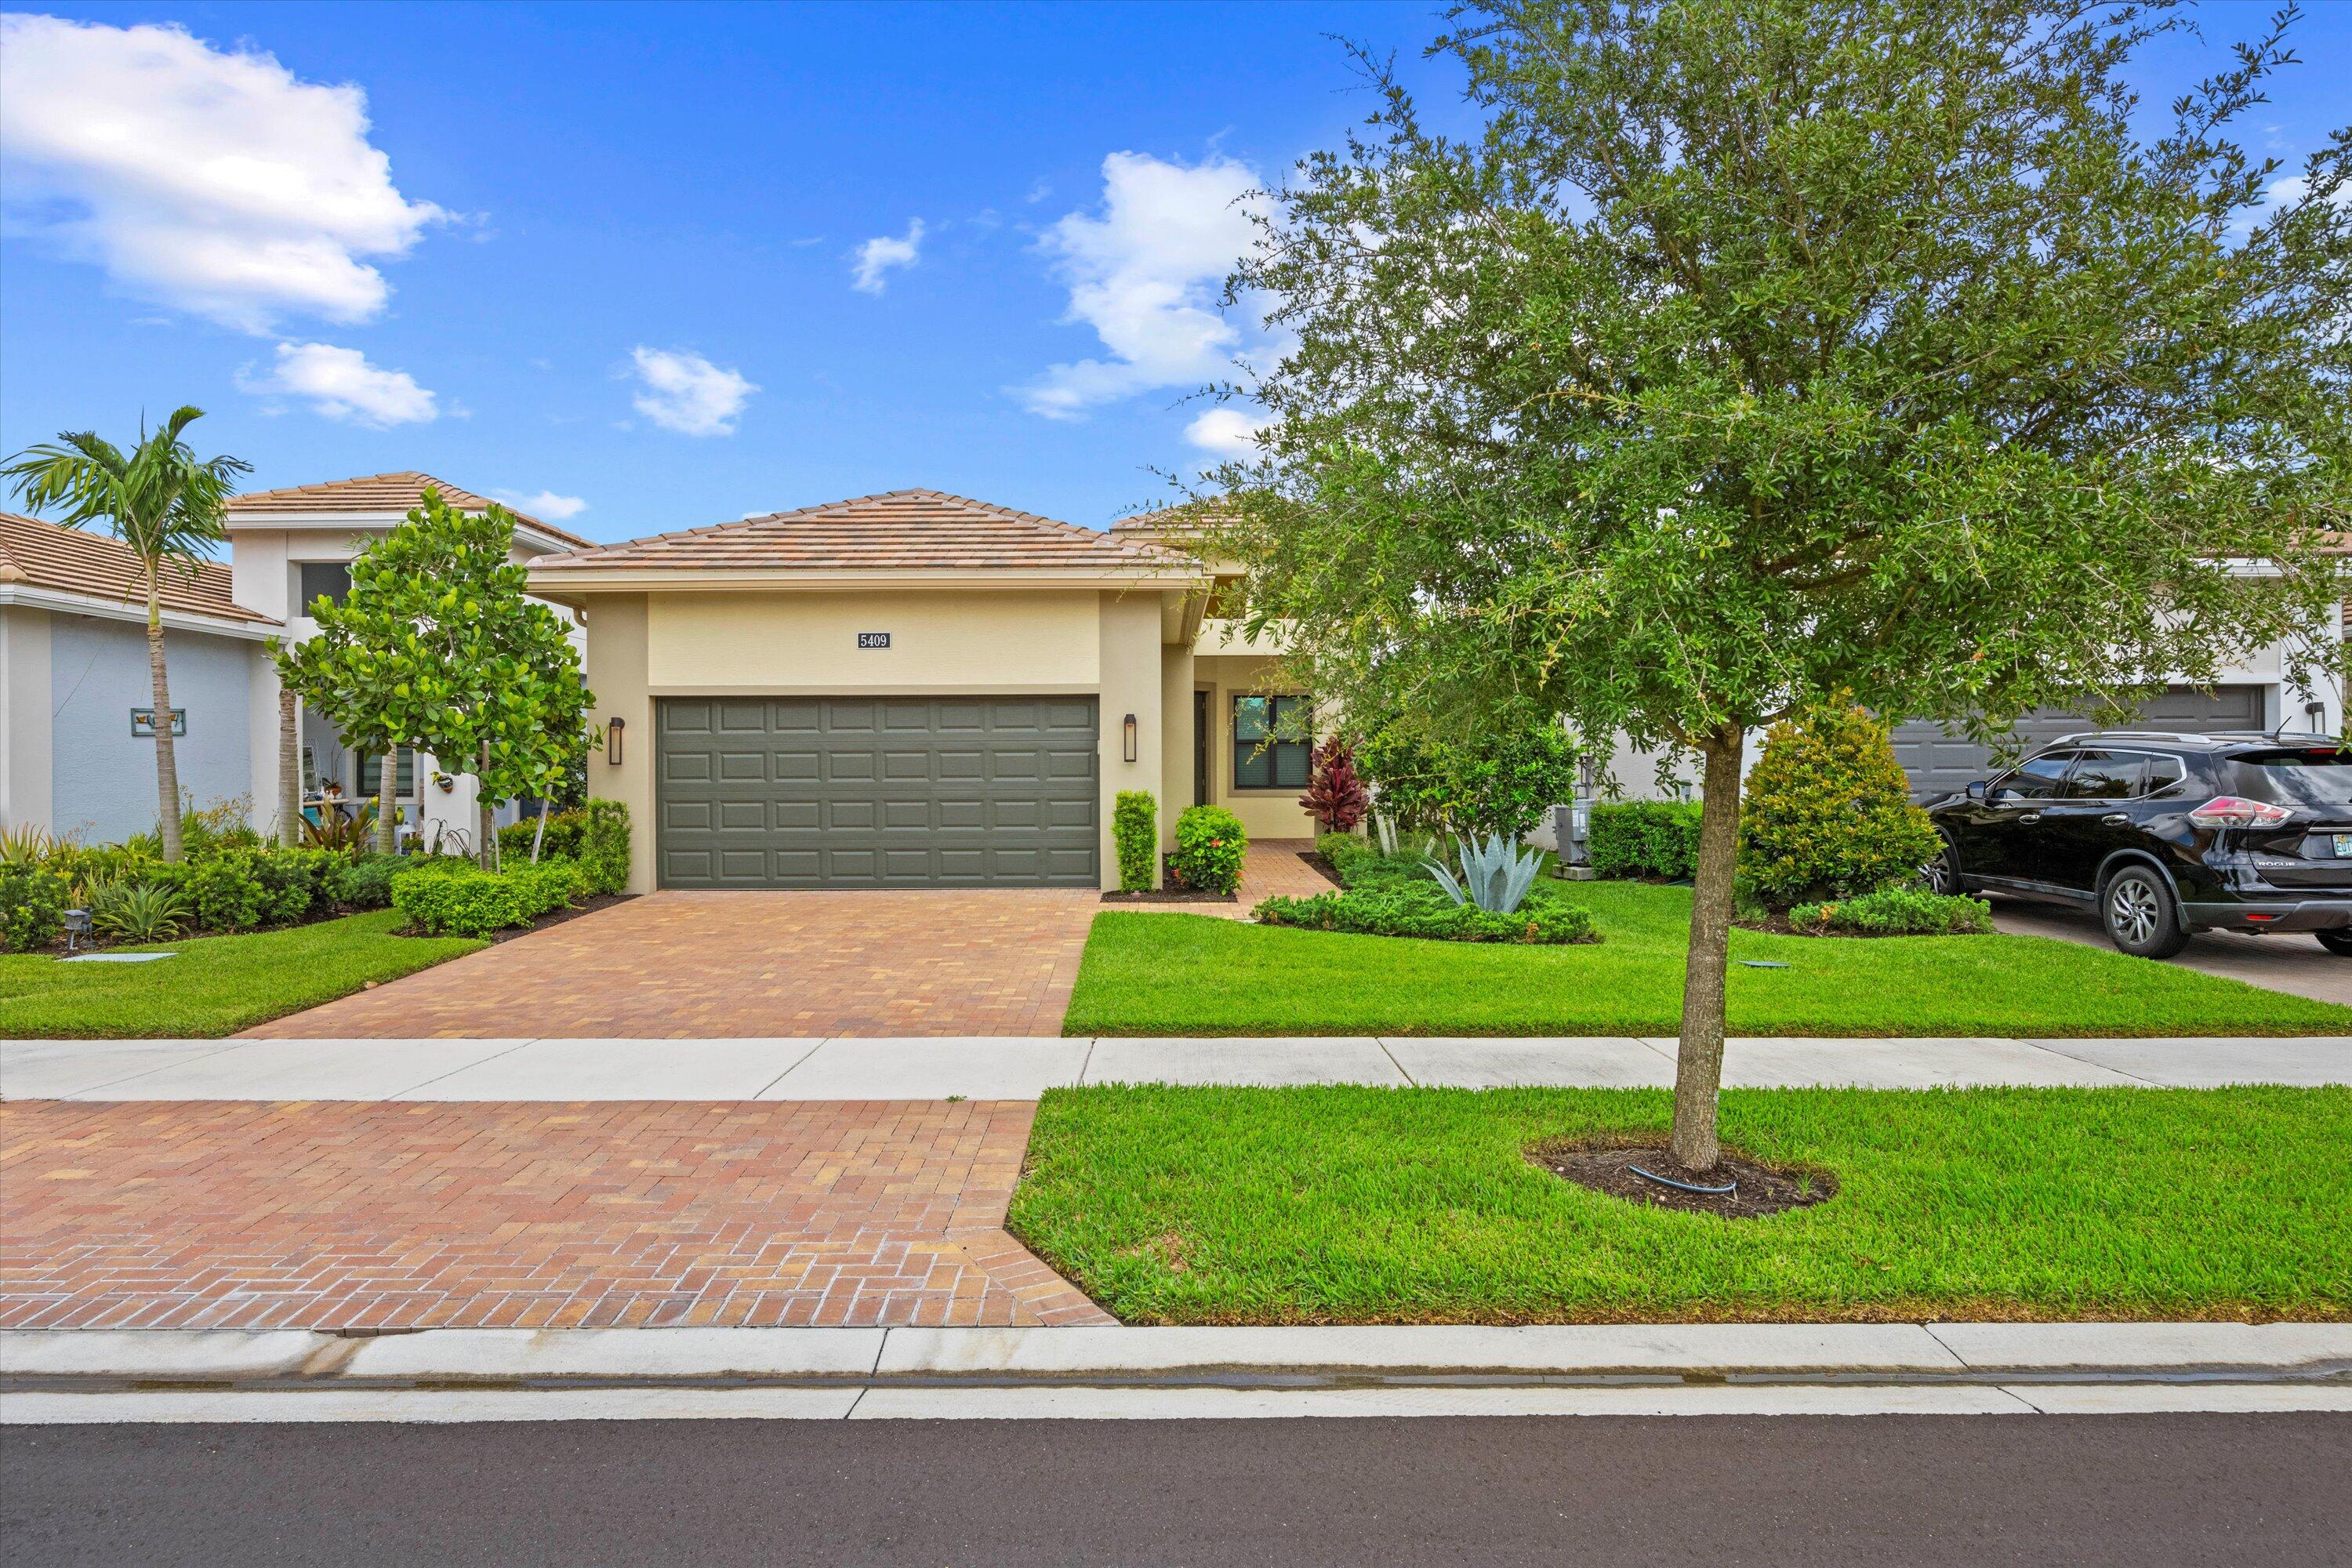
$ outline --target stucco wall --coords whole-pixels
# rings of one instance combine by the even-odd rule
[[[50,661],[52,825],[59,834],[79,833],[87,843],[112,842],[153,827],[158,815],[154,744],[131,734],[131,710],[152,702],[144,628],[131,623],[53,614]],[[166,632],[166,653],[172,703],[187,711],[188,734],[180,737],[174,752],[182,790],[198,807],[252,794],[248,687],[258,655],[256,643],[195,633]]]
[[[656,693],[759,692],[780,694],[886,690],[907,694],[1082,692],[1096,689],[1098,671],[1097,595],[1091,592],[686,593],[650,595],[647,632],[648,684]],[[886,649],[859,648],[856,637],[863,632],[888,632],[892,644]],[[1158,616],[1157,595],[1137,598]]]
[[[51,825],[52,789],[50,613],[20,606],[0,606],[0,826],[47,828]]]
[[[588,759],[586,786],[589,796],[621,801],[629,810],[632,831],[632,859],[628,891],[643,893],[655,889],[653,770],[655,723],[647,678],[649,608],[647,595],[637,594],[596,595],[588,601],[587,679],[597,701],[590,715],[593,727],[602,735],[614,717],[623,721],[621,762],[615,766],[609,759],[609,747],[593,749]]]

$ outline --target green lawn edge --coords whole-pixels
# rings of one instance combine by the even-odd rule
[[[1093,921],[1062,1029],[1068,1036],[1660,1036],[1678,1033],[1689,889],[1624,882],[1583,884],[1568,895],[1593,908],[1603,939],[1600,943],[1544,947],[1435,942],[1276,928],[1174,911],[1102,911]],[[2017,935],[1853,939],[1780,936],[1741,930],[1733,931],[1727,1026],[1733,1035],[1804,1037],[2140,1037],[2352,1033],[2352,1009],[2075,942]],[[1743,958],[1788,964],[1784,970],[1744,967]]]
[[[173,952],[174,958],[148,964],[67,963],[47,955],[0,956],[0,1038],[219,1037],[352,994],[371,983],[391,980],[484,948],[488,942],[466,937],[411,938],[392,934],[404,920],[395,910],[378,910],[277,931],[196,938],[114,950]]]
[[[2212,1089],[1733,1090],[1721,1100],[1726,1142],[1763,1160],[1830,1171],[1840,1189],[1826,1204],[1749,1221],[1649,1209],[1566,1184],[1524,1156],[1539,1141],[1664,1136],[1672,1103],[1664,1090],[1104,1087],[1049,1090],[1041,1102],[1007,1226],[1024,1245],[1124,1322],[1145,1324],[1475,1323],[1977,1321],[2352,1320],[2352,1089],[2255,1087]]]

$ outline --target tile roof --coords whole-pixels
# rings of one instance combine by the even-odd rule
[[[242,494],[229,500],[225,512],[230,522],[265,520],[272,514],[405,512],[421,504],[423,490],[428,486],[439,491],[446,502],[464,512],[482,512],[494,503],[488,499],[419,471],[400,471]],[[520,522],[577,548],[588,547],[592,542],[509,507],[508,510]]]
[[[144,606],[144,574],[135,554],[126,546],[104,533],[68,528],[18,514],[0,512],[0,584],[17,584]],[[166,609],[271,625],[277,622],[237,605],[231,599],[231,573],[225,563],[203,561],[190,570],[171,564],[162,575],[158,597]]]
[[[1062,569],[1174,568],[1182,559],[1149,542],[928,489],[903,489],[588,549],[536,562],[533,571],[552,575],[584,569]]]

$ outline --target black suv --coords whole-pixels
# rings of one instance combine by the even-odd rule
[[[2310,932],[2332,953],[2352,957],[2352,751],[2319,734],[2228,732],[2188,735],[2103,731],[2064,737],[1990,782],[1977,782],[1927,807],[1945,845],[1927,879],[1938,891],[2005,894],[2097,909],[2115,944],[2127,953],[2161,959],[2178,953],[2197,929]]]

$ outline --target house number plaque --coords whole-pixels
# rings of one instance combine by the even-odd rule
[[[891,645],[891,634],[887,632],[869,632],[856,633],[856,647],[861,649],[888,649]]]

